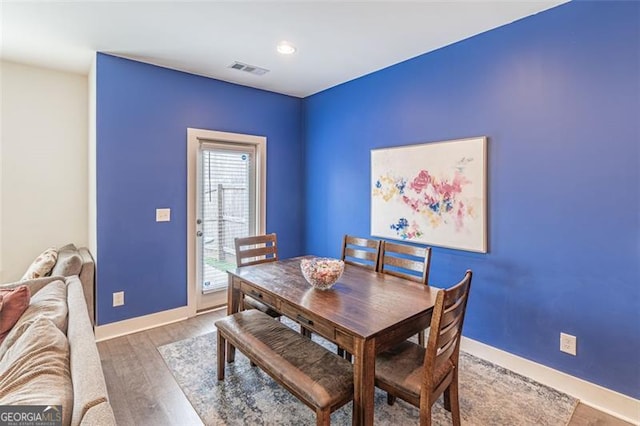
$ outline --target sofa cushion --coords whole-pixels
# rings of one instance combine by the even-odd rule
[[[65,282],[58,280],[45,285],[41,290],[31,297],[30,304],[0,344],[0,359],[2,359],[7,350],[28,328],[31,323],[40,318],[47,318],[52,322],[66,335],[68,319],[67,288]]]
[[[37,318],[7,351],[4,357],[0,361],[0,405],[61,405],[63,413],[63,424],[69,424],[73,405],[73,396],[72,383],[69,366],[69,344],[64,334],[49,320],[45,318]]]
[[[51,272],[52,275],[68,276],[75,275],[79,275],[81,271],[82,267],[82,259],[79,254],[75,252],[65,251],[59,251],[58,254],[58,258],[56,263]]]
[[[34,260],[25,273],[22,278],[22,280],[26,280],[38,278],[45,276],[50,273],[52,269],[56,262],[58,251],[54,248],[48,248],[43,252]]]
[[[66,277],[58,276],[49,276],[45,277],[22,281],[18,281],[11,283],[0,284],[0,290],[8,290],[16,288],[22,285],[27,286],[29,289],[32,297],[45,286],[51,282],[58,280],[64,280]]]
[[[0,345],[7,335],[28,307],[30,300],[30,289],[26,286],[22,285],[13,289],[0,290]]]
[[[79,249],[72,243],[70,243],[66,245],[59,248],[58,247],[58,252],[64,251],[68,251],[75,252]]]
[[[59,280],[50,283],[41,289],[39,292],[32,296],[29,306],[22,316],[18,321],[16,325],[25,322],[32,322],[39,317],[44,317],[50,319],[65,335],[67,331],[68,314],[67,295],[67,284],[63,281]]]

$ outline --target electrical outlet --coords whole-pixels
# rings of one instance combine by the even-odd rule
[[[113,295],[113,307],[121,306],[124,305],[124,291],[119,291],[121,292],[114,292]]]
[[[170,215],[171,209],[169,208],[160,208],[156,209],[156,222],[169,222],[170,220]]]
[[[576,336],[571,335],[563,333],[560,333],[560,351],[567,353],[576,357],[577,340]]]

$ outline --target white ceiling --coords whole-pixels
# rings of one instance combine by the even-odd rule
[[[124,2],[78,1],[73,2],[49,1],[30,2],[1,0],[1,56],[4,60],[87,74],[95,51],[103,52],[253,87],[300,97],[304,97],[394,64],[561,4],[568,0],[538,1],[486,1],[476,0],[454,1],[361,1],[357,2],[323,1],[272,2],[266,1],[180,1],[162,2],[141,0]],[[269,69],[269,74],[257,76],[228,68],[234,60]],[[279,55],[274,48],[281,39],[293,43],[299,50],[291,56]]]

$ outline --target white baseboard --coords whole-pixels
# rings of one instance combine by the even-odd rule
[[[95,327],[95,334],[97,342],[114,338],[172,323],[187,319],[193,315],[192,310],[186,306],[147,315],[104,325]]]
[[[226,313],[227,307],[226,305],[222,305],[224,306],[220,306],[196,312],[196,316],[207,314],[213,312],[224,310]]]
[[[470,354],[503,367],[572,396],[580,400],[580,402],[628,422],[640,425],[640,401],[622,394],[523,358],[471,339],[463,337],[461,344],[461,349]]]

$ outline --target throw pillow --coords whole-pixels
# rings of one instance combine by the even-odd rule
[[[32,322],[38,318],[46,318],[52,321],[62,332],[66,334],[68,322],[67,286],[64,281],[59,280],[50,283],[45,286],[38,292],[32,296],[28,307],[16,323],[14,328],[25,322]],[[12,338],[7,335],[7,339]]]
[[[38,278],[46,276],[52,269],[55,264],[57,260],[58,253],[55,248],[48,248],[35,259],[29,267],[24,275],[23,274],[22,281],[26,280]]]
[[[28,286],[21,286],[11,290],[0,290],[0,344],[4,340],[6,336],[29,306],[30,300],[30,292]]]

